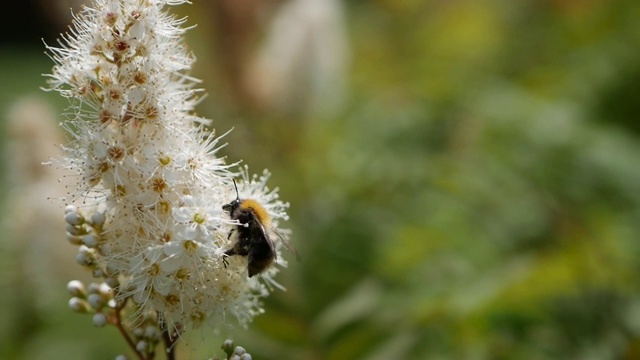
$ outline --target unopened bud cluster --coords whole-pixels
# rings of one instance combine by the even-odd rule
[[[73,280],[68,283],[67,288],[72,297],[69,301],[69,307],[74,311],[81,313],[94,313],[93,320],[95,326],[101,327],[107,324],[107,317],[109,312],[116,308],[116,303],[113,297],[113,293],[112,288],[105,283],[90,283],[88,287],[78,280]]]
[[[104,265],[99,262],[98,258],[104,254],[102,247],[105,244],[101,235],[106,218],[104,212],[94,211],[88,219],[74,206],[70,205],[65,208],[66,233],[68,241],[74,245],[78,245],[78,252],[76,256],[76,262],[80,265],[90,270],[94,278],[103,279],[106,285],[113,289],[119,285],[118,277],[113,274],[109,275]]]
[[[73,280],[68,283],[67,288],[72,297],[69,301],[69,306],[73,311],[81,313],[92,313],[93,326],[100,327],[110,324],[124,329],[124,325],[123,321],[120,317],[123,304],[114,299],[113,294],[113,289],[105,283],[97,283],[93,282],[86,286],[81,282],[77,280]],[[134,344],[136,352],[140,354],[152,354],[157,346],[162,340],[162,328],[157,312],[146,312],[138,317],[134,322],[130,322],[126,327],[131,340]]]
[[[221,347],[223,351],[227,354],[227,360],[252,360],[252,356],[241,346],[234,346],[234,342],[230,339],[226,339]]]

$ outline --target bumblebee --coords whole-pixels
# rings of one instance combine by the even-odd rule
[[[237,220],[239,223],[236,228],[231,230],[228,237],[230,239],[234,231],[237,232],[237,240],[234,247],[225,251],[223,261],[225,266],[229,265],[225,257],[235,255],[246,256],[248,261],[248,273],[249,277],[259,274],[269,268],[277,259],[276,249],[274,243],[271,238],[270,219],[266,209],[256,201],[251,199],[240,199],[238,189],[234,179],[234,186],[236,190],[237,198],[229,203],[222,206],[223,210],[228,212],[232,220]],[[283,244],[289,249],[291,249],[284,239],[281,237]]]

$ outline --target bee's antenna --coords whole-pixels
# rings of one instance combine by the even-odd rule
[[[235,179],[232,179],[233,181],[237,196],[237,200],[239,200],[239,193]]]

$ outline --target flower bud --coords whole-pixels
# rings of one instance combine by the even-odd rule
[[[110,276],[112,277],[108,277],[105,279],[105,283],[112,289],[118,287],[120,283],[119,282],[118,278],[114,276]]]
[[[65,214],[65,221],[70,225],[76,226],[81,225],[83,224],[85,220],[82,215],[77,212],[70,212]]]
[[[106,304],[106,302],[103,296],[99,294],[95,293],[94,294],[90,294],[87,298],[88,303],[94,308],[94,309],[99,310]]]
[[[89,294],[98,293],[99,293],[101,283],[100,283],[93,282],[89,284],[87,293],[88,292]]]
[[[234,345],[233,340],[229,339],[226,339],[223,343],[221,347],[221,348],[229,357],[233,353],[234,347]]]
[[[105,275],[104,271],[100,268],[94,268],[92,271],[92,276],[97,279],[105,277]]]
[[[144,335],[144,331],[143,329],[138,327],[139,328],[136,328],[132,331],[133,333],[136,338],[142,338]]]
[[[96,235],[90,234],[88,235],[83,236],[82,241],[83,245],[87,246],[89,248],[94,248],[97,246],[98,242]]]
[[[103,296],[106,298],[111,298],[112,294],[112,288],[104,282],[99,284],[98,292]]]
[[[147,347],[148,346],[146,341],[142,340],[136,344],[136,350],[140,352],[142,352],[146,351]]]
[[[77,297],[73,297],[69,300],[68,304],[71,309],[76,312],[83,313],[87,313],[90,309],[90,307],[88,303],[84,300]]]
[[[88,266],[91,265],[91,261],[89,257],[85,254],[84,253],[80,253],[76,255],[76,262],[80,265],[84,266]]]
[[[160,334],[158,328],[155,326],[147,326],[145,329],[144,337],[151,340],[156,340],[160,338]]]
[[[67,234],[78,236],[78,235],[82,235],[86,233],[82,227],[69,224],[66,224],[66,228]]]
[[[95,313],[92,320],[93,320],[93,322],[94,326],[99,327],[103,327],[105,326],[107,322],[107,318],[106,317],[103,313],[99,312],[97,313]]]
[[[86,297],[86,291],[84,285],[81,281],[77,280],[71,280],[67,285],[67,289],[72,296],[82,298]]]
[[[80,250],[76,256],[76,262],[79,264],[83,266],[92,266],[95,262],[95,257],[93,253],[88,251],[84,251]],[[83,244],[80,248],[84,247],[84,245]]]
[[[97,227],[102,227],[106,220],[106,217],[104,212],[94,212],[91,217],[92,224]]]

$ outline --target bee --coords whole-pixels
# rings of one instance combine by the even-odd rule
[[[228,264],[226,257],[235,255],[246,256],[248,261],[248,271],[249,277],[262,273],[270,267],[277,259],[276,249],[271,237],[271,233],[279,236],[284,246],[291,251],[295,252],[297,257],[299,258],[297,251],[288,244],[282,236],[274,232],[270,227],[270,218],[265,208],[255,200],[249,199],[240,199],[236,182],[234,181],[234,185],[237,195],[236,199],[222,206],[223,210],[228,212],[232,220],[237,220],[239,223],[236,228],[231,230],[228,237],[230,239],[234,231],[237,232],[237,240],[234,246],[224,252],[223,262],[226,268]]]

